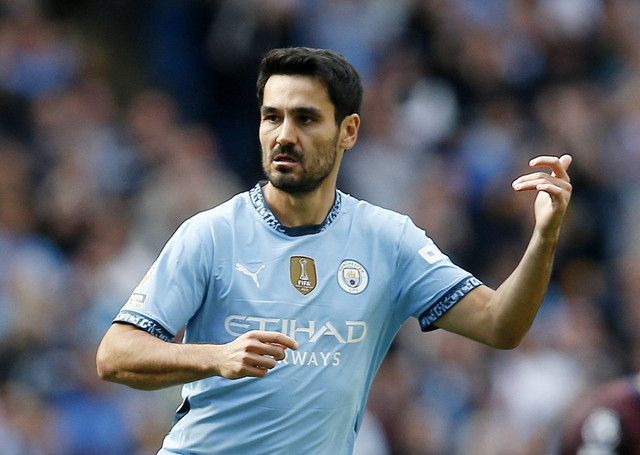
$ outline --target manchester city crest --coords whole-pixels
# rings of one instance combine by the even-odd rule
[[[358,262],[351,260],[344,260],[340,265],[338,271],[338,283],[342,289],[351,294],[357,294],[362,292],[368,286],[368,274],[364,267]]]

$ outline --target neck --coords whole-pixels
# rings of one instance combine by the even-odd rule
[[[263,188],[263,193],[266,203],[283,226],[289,227],[293,227],[322,224],[333,205],[335,201],[335,185],[322,185],[312,192],[298,195],[291,194],[275,188],[269,181]]]

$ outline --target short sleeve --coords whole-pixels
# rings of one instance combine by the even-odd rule
[[[417,227],[412,221],[407,221],[399,247],[398,266],[397,272],[399,291],[399,302],[401,310],[405,312],[407,317],[412,316],[418,319],[422,330],[427,331],[435,329],[433,323],[458,302],[470,291],[483,283],[470,273],[452,262],[450,258],[444,254],[428,236],[425,231]]]
[[[213,254],[213,238],[206,240],[199,233],[196,227],[188,220],[179,228],[166,244],[162,251],[115,318],[113,322],[125,322],[136,326],[166,341],[172,341],[176,334],[199,309],[209,286]]]

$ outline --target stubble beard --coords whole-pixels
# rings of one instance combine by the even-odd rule
[[[263,170],[268,179],[274,187],[289,194],[298,195],[309,193],[317,189],[323,183],[333,170],[336,162],[337,152],[338,135],[336,135],[333,140],[322,149],[317,149],[315,156],[310,158],[297,151],[292,145],[280,146],[267,153],[263,152],[263,158],[262,162]],[[295,158],[302,170],[301,172],[296,172],[292,170],[283,170],[272,167],[273,158],[280,154],[285,154]]]

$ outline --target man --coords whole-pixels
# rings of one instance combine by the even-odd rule
[[[97,353],[97,369],[102,378],[146,390],[183,383],[183,403],[159,454],[350,454],[362,419],[371,382],[402,322],[414,315],[425,331],[440,327],[497,348],[515,348],[529,328],[545,294],[561,224],[572,191],[567,172],[571,157],[539,157],[531,161],[531,167],[549,167],[552,173],[534,172],[513,182],[515,191],[537,191],[534,234],[518,267],[496,291],[484,286],[477,278],[453,264],[409,218],[355,199],[335,189],[343,153],[354,145],[358,136],[362,87],[357,71],[342,57],[330,51],[304,48],[270,50],[261,63],[257,86],[261,116],[259,131],[263,168],[268,181],[186,221],[172,237],[106,333]],[[186,323],[183,344],[169,343]]]
[[[565,419],[566,423],[561,434],[558,453],[564,455],[596,454],[601,455],[640,455],[640,372],[633,375],[617,378],[593,390],[577,401],[576,405]]]

